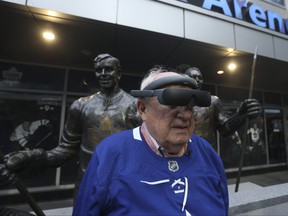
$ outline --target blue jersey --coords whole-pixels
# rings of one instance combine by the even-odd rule
[[[148,145],[145,141],[139,127],[132,130],[127,130],[108,137],[99,144],[95,151],[83,178],[73,212],[73,216],[121,215],[130,216],[143,215],[174,215],[206,215],[223,216],[228,215],[228,194],[226,176],[222,162],[220,158],[210,144],[194,134],[188,144],[187,152],[182,157],[162,157],[156,154]]]

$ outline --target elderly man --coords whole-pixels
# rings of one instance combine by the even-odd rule
[[[113,135],[101,142],[95,151],[83,178],[74,208],[73,215],[157,215],[228,215],[228,195],[226,177],[221,160],[210,144],[203,139],[193,134],[194,126],[193,109],[194,105],[203,106],[210,106],[210,92],[196,90],[197,86],[195,80],[173,72],[163,72],[159,69],[152,70],[142,82],[140,90],[131,91],[132,95],[139,97],[137,107],[143,121],[142,125],[131,130],[127,130]]]
[[[87,166],[95,148],[102,139],[114,133],[140,125],[140,118],[137,114],[136,99],[127,93],[120,89],[118,84],[121,77],[121,70],[120,63],[118,59],[108,54],[100,54],[95,58],[94,63],[96,78],[99,83],[100,89],[97,93],[89,96],[80,98],[73,103],[69,109],[67,119],[59,145],[54,149],[47,151],[40,149],[34,149],[30,151],[22,151],[13,153],[5,156],[6,165],[12,170],[16,170],[24,166],[29,167],[30,164],[38,164],[41,160],[41,166],[60,166],[65,162],[72,158],[80,152],[80,166],[76,182],[75,196],[77,193],[78,187]]]

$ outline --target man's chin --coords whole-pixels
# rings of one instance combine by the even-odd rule
[[[190,138],[191,137],[189,137],[186,135],[180,135],[178,134],[172,141],[171,139],[171,143],[173,143],[175,145],[182,145],[188,143],[188,142]]]

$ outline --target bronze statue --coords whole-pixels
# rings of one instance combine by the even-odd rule
[[[33,163],[41,163],[45,166],[55,167],[60,166],[67,161],[71,159],[80,152],[80,165],[75,186],[75,198],[84,172],[97,145],[104,138],[114,133],[140,125],[140,118],[137,113],[136,103],[136,99],[121,89],[118,84],[121,77],[121,70],[120,63],[118,59],[108,54],[100,54],[95,58],[94,63],[96,78],[99,84],[100,88],[99,92],[86,97],[82,97],[75,101],[69,108],[68,115],[59,145],[54,149],[47,151],[40,149],[36,149],[11,153],[5,156],[6,165],[12,170],[16,170],[24,166],[26,167]]]
[[[213,147],[216,151],[217,146],[216,131],[218,130],[221,136],[225,137],[229,137],[236,141],[238,144],[242,143],[236,130],[243,126],[247,117],[250,118],[254,118],[260,115],[262,111],[262,109],[259,103],[256,99],[247,99],[242,102],[237,110],[237,113],[229,117],[224,115],[221,101],[216,95],[211,95],[211,105],[208,107],[202,107],[194,106],[195,126],[194,133],[202,137],[208,141]],[[198,89],[202,89],[203,80],[203,76],[199,68],[194,67],[190,67],[186,68],[183,65],[178,68],[179,72],[185,74],[194,79],[195,79],[198,85]]]

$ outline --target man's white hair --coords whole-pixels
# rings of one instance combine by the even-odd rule
[[[146,77],[142,80],[140,88],[140,90],[142,90],[151,83],[156,80],[163,77],[172,76],[183,76],[175,72],[173,72],[167,71],[167,70],[160,67],[160,68],[151,69]]]
[[[151,83],[156,80],[159,74],[162,73],[161,69],[157,69],[159,70],[151,70],[147,76],[142,80],[140,90],[142,90]]]

